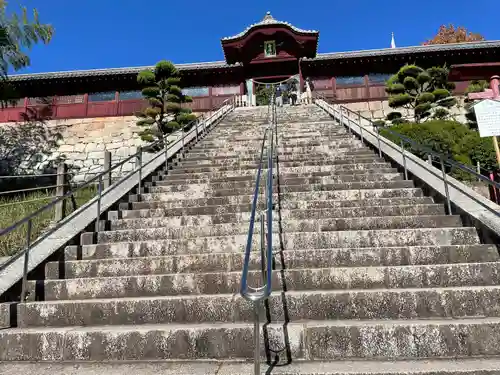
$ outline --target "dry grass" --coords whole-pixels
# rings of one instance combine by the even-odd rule
[[[39,191],[25,196],[0,198],[0,228],[6,228],[21,220],[34,212],[50,203],[53,199],[54,191]],[[28,224],[25,223],[4,236],[0,237],[0,257],[13,255],[26,247],[27,239]],[[33,218],[30,240],[32,242],[49,227],[53,223],[54,215],[54,207],[50,207]],[[85,203],[95,196],[96,192],[95,186],[79,190],[75,194],[75,199],[78,207]],[[66,208],[67,215],[73,211],[71,200],[67,199]]]

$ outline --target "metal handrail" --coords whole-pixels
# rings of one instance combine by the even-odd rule
[[[157,141],[143,148],[140,148],[138,152],[122,160],[108,169],[91,178],[76,189],[69,192],[61,196],[5,229],[0,230],[0,237],[6,235],[22,225],[27,223],[28,224],[25,248],[14,255],[6,262],[0,265],[0,272],[11,265],[15,261],[21,257],[25,256],[21,302],[24,302],[26,291],[27,273],[29,257],[29,250],[53,233],[74,216],[75,212],[63,220],[31,242],[32,220],[43,212],[53,207],[60,202],[75,195],[75,193],[82,189],[90,186],[96,182],[98,187],[97,198],[96,231],[99,231],[99,219],[103,212],[101,212],[101,201],[102,197],[110,192],[117,186],[134,174],[139,172],[138,185],[138,193],[141,194],[142,174],[142,170],[158,158],[163,155],[167,156],[167,151],[182,141],[182,152],[184,152],[184,141],[187,134],[184,130],[196,123],[196,137],[198,137],[199,131],[198,129],[200,118],[197,118],[176,132],[168,135]],[[138,161],[137,167],[132,171],[115,182],[107,188],[103,189],[103,180],[105,176],[110,174],[111,171],[123,165],[134,158]],[[165,150],[156,155],[145,163],[142,163],[142,154],[145,149],[154,147],[160,144],[165,144]],[[202,131],[206,131],[206,124],[217,114],[220,109],[229,104],[232,98],[228,98],[221,104],[219,108],[208,117],[201,116],[203,125]],[[171,143],[166,143],[167,137],[180,132],[183,135]]]
[[[242,297],[253,303],[254,307],[254,371],[255,375],[260,375],[260,322],[259,324],[261,302],[267,299],[270,295],[272,291],[272,264],[273,250],[272,246],[273,196],[273,169],[275,148],[274,129],[276,126],[276,107],[273,93],[268,109],[268,113],[269,123],[264,132],[260,154],[259,165],[257,172],[254,192],[252,202],[248,236],[245,251],[242,274],[240,293]],[[261,287],[253,287],[248,285],[248,276],[253,237],[260,189],[260,183],[262,172],[267,162],[267,176],[266,185],[264,189],[266,205],[265,209],[259,213],[260,219],[260,248],[261,268],[263,284]],[[267,225],[267,235],[266,232],[266,223]]]
[[[360,129],[360,136],[363,141],[363,131],[377,138],[379,156],[382,157],[382,152],[380,144],[382,142],[393,149],[399,152],[403,155],[403,163],[405,178],[409,177],[406,165],[406,153],[410,153],[409,150],[405,150],[405,144],[408,144],[439,160],[441,171],[440,175],[430,172],[437,177],[443,180],[445,187],[445,191],[448,213],[452,214],[451,203],[448,188],[448,176],[446,172],[446,166],[460,169],[471,174],[478,180],[484,181],[489,185],[496,189],[500,189],[500,183],[491,180],[475,171],[469,167],[457,162],[448,156],[435,151],[389,128],[383,129],[395,137],[400,141],[399,148],[389,139],[380,134],[378,127],[374,124],[372,120],[338,103],[336,103],[320,94],[316,93],[317,99],[323,100],[326,104],[339,105],[339,117],[344,120],[343,112],[347,112],[348,115],[346,119],[348,123],[349,132],[351,132],[350,123],[353,120],[348,116],[351,114],[358,119],[358,125]],[[496,215],[500,217],[500,211],[491,208],[468,194],[458,187],[454,186],[459,190]],[[368,122],[376,131],[375,133],[360,123],[362,119]]]

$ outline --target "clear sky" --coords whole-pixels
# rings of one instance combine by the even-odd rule
[[[140,1],[126,0],[10,0],[9,7],[13,10],[21,4],[38,9],[43,22],[50,23],[55,27],[55,35],[50,45],[35,47],[31,52],[32,66],[19,73],[152,65],[158,60],[165,59],[180,63],[224,60],[219,38],[236,34],[251,24],[260,21],[268,10],[278,20],[287,21],[300,28],[320,30],[319,52],[330,52],[382,48],[390,48],[391,32],[394,32],[397,47],[417,45],[434,35],[442,23],[453,23],[482,34],[489,40],[500,40],[500,28],[497,15],[495,23],[488,23],[488,17],[499,10],[498,0],[421,0],[417,1],[401,0],[254,0],[250,1],[234,0],[203,1],[157,0]]]

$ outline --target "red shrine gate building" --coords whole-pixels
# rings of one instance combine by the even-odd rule
[[[255,88],[254,81],[271,82],[294,77],[301,83],[307,76],[312,79],[316,91],[339,102],[345,103],[385,100],[385,81],[405,63],[414,63],[423,67],[442,65],[468,67],[467,74],[460,74],[463,68],[450,76],[457,80],[457,91],[462,93],[468,84],[467,79],[474,77],[481,78],[482,71],[474,75],[475,67],[496,66],[500,59],[500,41],[489,41],[466,43],[327,53],[318,53],[319,31],[301,29],[289,23],[276,20],[268,12],[260,22],[251,25],[237,35],[220,39],[225,61],[182,64],[176,65],[180,72],[185,92],[193,97],[192,109],[196,112],[208,111],[218,106],[226,99],[235,95],[241,96],[251,105],[255,105]],[[17,121],[27,107],[36,106],[50,98],[53,118],[103,117],[132,115],[145,105],[136,81],[137,73],[147,67],[131,67],[15,75],[10,77],[21,99],[11,107],[0,110],[0,122]]]

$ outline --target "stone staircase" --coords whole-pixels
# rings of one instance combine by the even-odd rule
[[[460,217],[445,215],[443,204],[436,204],[384,160],[377,156],[315,106],[290,107],[279,113],[278,143],[279,171],[274,219],[282,225],[282,237],[274,224],[275,267],[273,293],[262,312],[263,358],[277,364],[271,373],[290,374],[500,374],[500,302],[500,271],[497,248],[481,244],[475,228],[463,227]],[[109,213],[109,230],[98,233],[95,243],[66,248],[66,262],[48,262],[45,280],[30,281],[30,302],[18,305],[18,327],[0,331],[0,361],[0,371],[46,374],[252,374],[252,364],[244,361],[253,358],[253,307],[238,294],[257,165],[267,108],[236,109],[166,175],[162,172],[140,197],[134,197],[118,211]],[[260,283],[258,257],[251,257],[250,285]],[[22,361],[45,361],[33,365]]]

